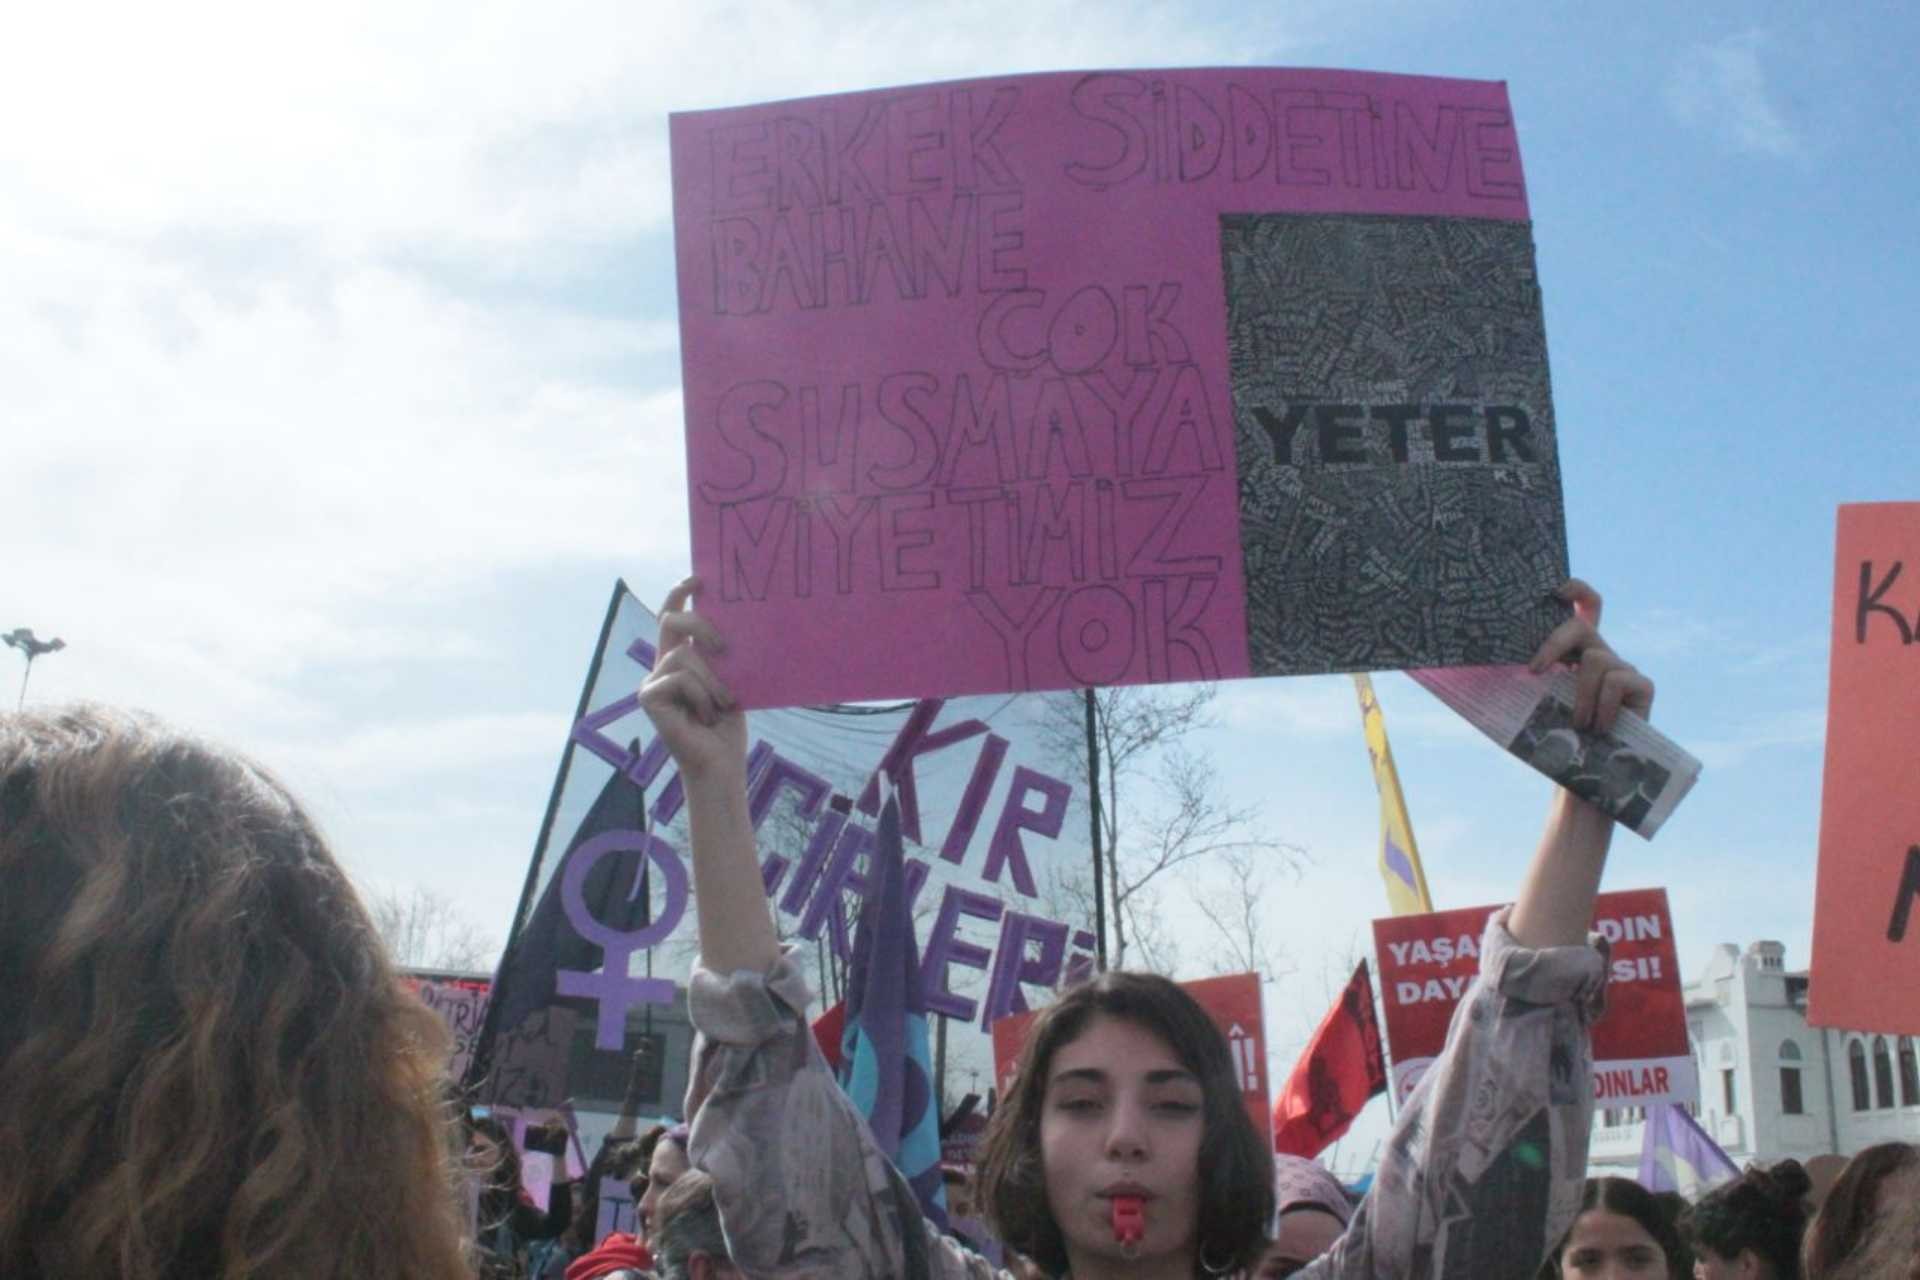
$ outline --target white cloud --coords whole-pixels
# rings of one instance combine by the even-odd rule
[[[1797,130],[1779,109],[1770,92],[1761,56],[1769,40],[1765,33],[1755,30],[1734,35],[1714,43],[1695,45],[1681,54],[1666,84],[1669,105],[1681,121],[1743,152],[1781,157],[1801,156],[1805,147]]]
[[[27,622],[74,641],[45,688],[139,701],[231,732],[325,721],[323,707],[297,681],[318,664],[477,656],[488,644],[479,628],[410,619],[433,599],[506,573],[592,562],[667,566],[685,559],[687,515],[672,298],[640,283],[668,278],[666,111],[923,78],[1126,61],[1219,61],[1232,33],[1145,5],[1122,22],[1106,11],[999,0],[955,21],[949,9],[779,2],[721,8],[588,0],[565,6],[350,1],[296,11],[218,0],[191,0],[164,13],[135,3],[43,6],[20,16],[0,53],[0,113],[37,124],[0,135],[0,384],[8,388],[0,505],[10,518],[4,588]]]
[[[615,239],[664,226],[670,209],[665,113],[887,84],[1062,67],[1222,60],[1224,50],[1253,50],[1220,27],[1159,6],[1100,7],[997,0],[971,6],[962,22],[948,6],[783,0],[746,6],[637,4],[624,0],[585,0],[563,5],[356,0],[293,9],[228,0],[192,0],[164,8],[128,3],[43,5],[14,17],[0,62],[0,113],[37,125],[0,132],[0,174],[43,217],[123,234],[200,224],[308,229],[342,252],[395,238],[476,250]]]

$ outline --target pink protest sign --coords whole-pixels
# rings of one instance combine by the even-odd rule
[[[1237,69],[1017,76],[675,115],[672,142],[694,567],[708,583],[702,602],[742,656],[721,669],[747,705],[1524,660],[1558,617],[1546,594],[1567,575],[1561,491],[1527,203],[1506,89],[1496,83],[1323,71]]]

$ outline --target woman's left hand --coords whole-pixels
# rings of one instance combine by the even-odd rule
[[[1608,645],[1598,630],[1603,604],[1601,594],[1586,582],[1575,577],[1562,586],[1555,594],[1572,605],[1575,615],[1555,629],[1537,651],[1529,666],[1535,674],[1543,674],[1562,662],[1577,670],[1577,693],[1572,715],[1573,727],[1583,731],[1610,732],[1621,709],[1628,709],[1649,720],[1655,692],[1654,682],[1621,657]]]

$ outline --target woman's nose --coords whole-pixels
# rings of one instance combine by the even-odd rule
[[[1109,1157],[1114,1159],[1137,1160],[1144,1158],[1147,1152],[1145,1117],[1140,1108],[1122,1101],[1111,1110],[1112,1121],[1109,1130],[1107,1147]]]

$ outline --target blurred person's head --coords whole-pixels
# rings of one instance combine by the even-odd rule
[[[1865,1148],[1851,1159],[1834,1182],[1806,1234],[1803,1251],[1803,1271],[1812,1280],[1821,1280],[1862,1249],[1881,1223],[1903,1205],[1920,1200],[1920,1149],[1909,1143],[1889,1142]]]
[[[1275,1156],[1275,1209],[1269,1244],[1253,1274],[1260,1280],[1276,1280],[1291,1275],[1326,1252],[1344,1234],[1352,1214],[1352,1205],[1339,1181],[1319,1162],[1281,1153]]]
[[[467,1128],[467,1153],[469,1167],[478,1173],[490,1190],[517,1193],[522,1181],[521,1161],[511,1130],[495,1116],[481,1115],[471,1119]]]
[[[701,1170],[686,1170],[659,1198],[653,1214],[653,1256],[660,1280],[737,1280],[741,1276],[727,1253],[711,1178]]]
[[[581,1192],[574,1197],[573,1216],[565,1236],[565,1244],[575,1255],[590,1251],[597,1242],[602,1183],[611,1177],[618,1184],[626,1183],[636,1168],[638,1149],[637,1139],[606,1139],[586,1171]]]
[[[971,1218],[975,1209],[972,1181],[964,1167],[949,1163],[942,1165],[942,1179],[948,1213],[951,1218]]]
[[[1694,1274],[1694,1257],[1680,1226],[1691,1206],[1686,1197],[1676,1190],[1664,1190],[1651,1193],[1669,1228],[1670,1240],[1663,1241],[1668,1253],[1669,1269],[1674,1276],[1686,1280]]]
[[[1655,1196],[1635,1181],[1614,1176],[1587,1180],[1577,1216],[1569,1230],[1541,1270],[1541,1274],[1567,1280],[1686,1280],[1674,1263],[1681,1246],[1671,1218]]]
[[[1812,1184],[1799,1162],[1789,1159],[1767,1168],[1752,1165],[1737,1179],[1703,1194],[1686,1215],[1684,1227],[1695,1256],[1695,1280],[1799,1280],[1801,1243],[1807,1216],[1805,1197]]]
[[[1920,1197],[1908,1197],[1891,1203],[1884,1214],[1876,1219],[1870,1232],[1854,1251],[1830,1270],[1809,1274],[1812,1280],[1920,1280]]]
[[[651,1243],[655,1237],[653,1223],[661,1197],[689,1170],[688,1147],[689,1136],[687,1126],[677,1125],[654,1133],[645,1171],[634,1175],[630,1182],[636,1208],[636,1235]]]
[[[438,1018],[401,986],[358,897],[308,816],[282,784],[252,762],[129,712],[82,706],[0,717],[0,1104],[0,1239],[0,1273],[17,1280],[90,1275],[125,1280],[279,1277],[455,1277],[464,1275],[444,1091],[449,1038]]]

